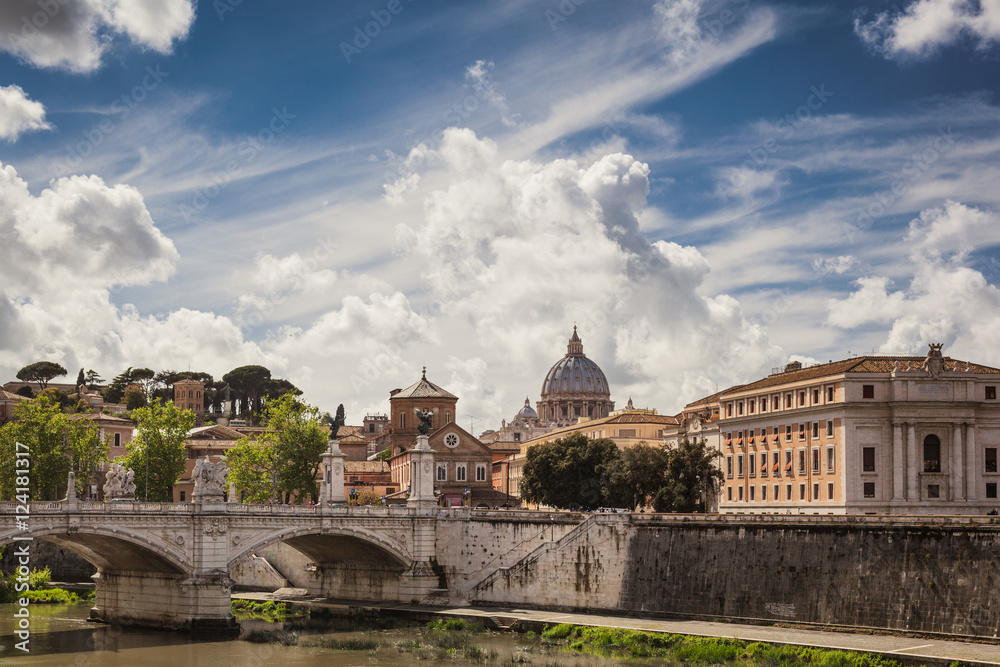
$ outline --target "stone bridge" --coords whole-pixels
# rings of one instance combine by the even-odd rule
[[[17,511],[18,503],[0,503],[0,514],[7,515],[0,542],[21,550],[35,538],[53,542],[79,555],[97,567],[96,604],[90,615],[95,620],[191,629],[233,624],[230,612],[231,568],[238,559],[273,543],[286,543],[314,562],[318,571],[363,565],[366,585],[356,591],[364,598],[411,601],[424,599],[440,586],[439,576],[435,573],[436,509],[402,507],[385,509],[322,506],[254,505],[234,503],[201,503],[85,502],[72,499],[59,502],[31,503],[29,515]],[[14,517],[25,521],[28,529],[18,528]]]

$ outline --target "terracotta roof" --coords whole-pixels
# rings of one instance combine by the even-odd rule
[[[193,428],[189,431],[189,439],[201,441],[210,441],[214,439],[233,440],[240,438],[244,435],[241,431],[231,427],[219,425],[210,425],[206,426]]]
[[[709,405],[716,402],[721,395],[738,390],[746,385],[735,385],[728,388],[692,402],[685,406],[685,410],[693,409],[697,407]]]
[[[102,413],[81,413],[69,415],[69,419],[95,421],[120,422],[123,426],[125,425],[134,426],[134,423],[129,419],[119,417]]]
[[[456,396],[422,377],[418,382],[406,388],[391,396],[390,398],[450,398],[458,400]]]
[[[29,400],[27,397],[0,389],[0,400],[7,400],[18,401]]]
[[[341,445],[363,445],[367,446],[369,442],[368,440],[353,433],[349,433],[346,437],[340,437],[340,433],[338,431],[338,443]]]
[[[846,373],[888,373],[893,371],[897,362],[901,364],[903,372],[922,370],[925,357],[913,356],[863,356],[779,373],[748,384],[731,388],[721,394],[735,393],[748,391]],[[1000,369],[944,357],[945,372],[955,371],[988,374],[1000,374]]]

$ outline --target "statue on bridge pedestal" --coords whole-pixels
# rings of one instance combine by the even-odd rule
[[[214,463],[207,459],[197,459],[192,475],[195,483],[192,495],[192,500],[214,502],[224,502],[224,486],[228,470],[225,461]]]
[[[417,409],[416,414],[419,421],[418,429],[419,435],[427,435],[432,425],[434,413],[430,410]]]
[[[127,499],[134,500],[135,496],[136,486],[134,482],[134,471],[125,467],[121,464],[113,462],[110,466],[106,476],[106,481],[103,488],[106,500],[113,499]]]
[[[329,413],[325,413],[323,417],[330,427],[330,440],[337,440],[337,436],[340,428],[344,426],[345,422],[345,413],[343,404],[340,404],[337,409],[336,417],[331,417]]]

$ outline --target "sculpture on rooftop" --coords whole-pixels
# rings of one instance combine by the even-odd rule
[[[944,370],[945,364],[941,350],[944,344],[940,343],[934,344],[930,344],[928,353],[923,363],[923,370],[927,372],[932,378],[937,379],[940,373]]]

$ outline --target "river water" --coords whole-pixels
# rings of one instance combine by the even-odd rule
[[[91,666],[139,667],[147,665],[224,667],[228,665],[271,667],[282,665],[338,667],[355,666],[375,666],[448,665],[453,666],[526,664],[541,667],[607,667],[613,665],[663,665],[658,661],[619,660],[571,653],[542,645],[537,639],[511,633],[473,634],[468,639],[487,654],[487,660],[479,661],[465,658],[461,649],[456,657],[428,646],[434,635],[419,627],[363,631],[343,630],[348,624],[340,619],[311,619],[281,623],[258,621],[241,621],[243,636],[252,631],[293,629],[300,631],[298,645],[260,644],[238,639],[216,640],[173,632],[126,628],[86,622],[90,604],[74,605],[31,605],[30,654],[14,649],[14,605],[0,604],[0,633],[4,637],[0,652],[0,665]],[[323,639],[344,640],[361,637],[379,643],[378,648],[365,650],[339,650],[317,646]],[[417,640],[425,645],[423,649],[401,651]]]

